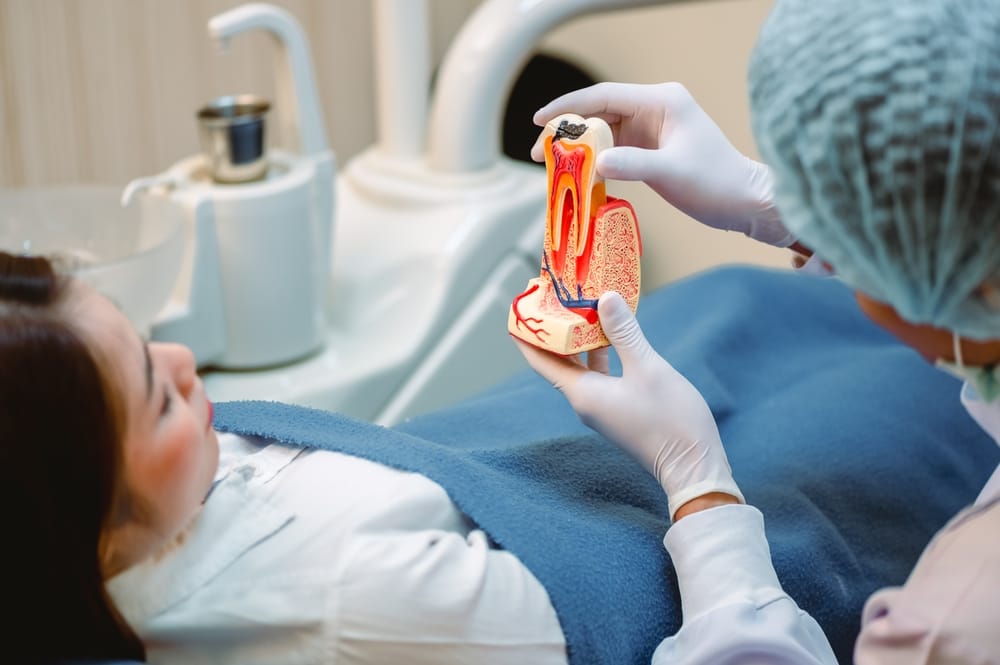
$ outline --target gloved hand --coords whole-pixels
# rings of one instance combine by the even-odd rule
[[[532,368],[562,392],[583,422],[633,455],[655,476],[667,495],[671,519],[686,502],[710,493],[724,493],[745,501],[733,478],[714,418],[700,393],[650,346],[625,300],[617,293],[607,292],[599,299],[598,312],[604,332],[619,354],[623,372],[621,377],[608,376],[607,348],[589,352],[587,367],[576,357],[565,357],[547,352],[515,339],[519,348]]]
[[[646,84],[601,83],[563,95],[548,104],[534,114],[534,124],[541,126],[562,113],[575,113],[584,117],[600,117],[610,124],[615,137],[615,147],[603,151],[598,157],[596,165],[599,175],[608,179],[644,181],[663,198],[686,214],[711,227],[741,232],[761,242],[781,247],[789,246],[795,239],[783,226],[773,202],[773,179],[768,167],[741,154],[680,83]],[[532,158],[539,162],[544,159],[542,142],[538,140],[532,150]]]

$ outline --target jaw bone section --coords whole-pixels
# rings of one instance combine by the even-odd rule
[[[601,118],[584,118],[574,114],[564,114],[550,121],[542,132],[548,181],[548,200],[540,277],[530,280],[527,289],[513,300],[508,317],[508,331],[516,337],[541,348],[565,355],[573,354],[609,345],[597,317],[597,302],[603,291],[614,290],[621,294],[635,311],[639,298],[641,241],[634,211],[627,201],[607,196],[604,181],[596,172],[596,155],[613,145],[612,131]]]

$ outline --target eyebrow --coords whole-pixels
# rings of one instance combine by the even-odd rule
[[[143,341],[142,344],[145,360],[146,392],[146,397],[147,401],[151,398],[153,385],[153,371],[151,359],[147,342]]]

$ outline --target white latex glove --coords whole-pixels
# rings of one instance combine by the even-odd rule
[[[604,151],[597,157],[597,172],[606,179],[643,181],[667,201],[691,217],[711,227],[741,232],[761,242],[781,247],[791,245],[795,239],[784,227],[773,201],[773,179],[768,167],[745,156],[734,147],[715,123],[702,109],[683,85],[673,82],[653,85],[602,83],[562,95],[535,113],[533,122],[541,127],[560,114],[572,112],[585,117],[599,117],[608,122],[614,133],[616,147]],[[532,149],[532,159],[543,161],[543,146],[540,140]]]
[[[623,372],[621,377],[608,376],[607,348],[589,352],[587,367],[579,358],[556,355],[515,339],[519,348],[532,368],[562,392],[583,422],[633,455],[655,476],[666,493],[672,519],[680,507],[691,500],[717,491],[745,501],[733,478],[714,418],[700,393],[650,346],[625,300],[618,293],[608,292],[599,299],[598,311],[604,332],[619,354]]]

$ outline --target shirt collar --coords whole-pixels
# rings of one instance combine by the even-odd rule
[[[238,558],[258,543],[278,532],[295,517],[290,511],[278,509],[253,489],[264,478],[248,473],[240,473],[238,467],[217,483],[183,542],[158,557],[148,559],[127,569],[106,582],[106,589],[129,624],[141,632],[144,625],[157,615],[188,598],[225,570]]]

